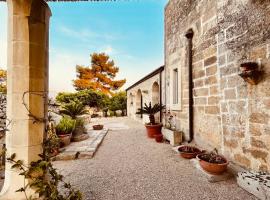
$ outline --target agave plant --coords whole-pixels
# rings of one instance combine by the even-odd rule
[[[149,116],[150,124],[152,125],[156,124],[154,115],[159,112],[163,110],[166,107],[163,105],[158,104],[160,103],[154,104],[152,107],[151,101],[148,106],[146,103],[145,103],[143,108],[139,108],[137,114],[145,114]]]
[[[88,114],[88,112],[85,108],[85,105],[79,102],[76,102],[74,101],[70,103],[64,105],[60,111],[60,114],[68,115],[69,116],[73,119],[76,119],[78,115]]]

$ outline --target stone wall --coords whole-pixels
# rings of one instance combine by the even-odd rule
[[[177,128],[185,132],[188,138],[188,93],[187,42],[185,34],[190,27],[194,30],[193,47],[194,121],[194,141],[207,149],[217,148],[231,160],[244,167],[256,170],[270,170],[270,156],[269,152],[270,140],[270,1],[266,0],[255,1],[249,0],[170,0],[165,9],[165,49],[166,97],[170,96],[170,75],[169,71],[171,67],[178,66],[182,74],[182,106],[179,111],[174,111],[177,119]],[[251,85],[245,82],[238,74],[240,64],[247,61],[258,62],[265,75],[258,85]],[[168,108],[170,102],[167,98],[166,103]]]
[[[0,132],[1,132],[5,129],[6,123],[6,102],[7,104],[6,99],[6,95],[0,93]]]

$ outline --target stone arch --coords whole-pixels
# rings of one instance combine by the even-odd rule
[[[143,107],[143,98],[141,90],[139,89],[136,94],[136,111],[137,113],[138,109]],[[143,118],[143,115],[141,114],[138,115],[139,118]]]
[[[45,123],[34,123],[32,118],[27,111],[21,101],[22,97],[32,114],[40,118],[47,118],[48,73],[48,56],[49,34],[49,22],[51,14],[50,8],[45,1],[37,0],[26,0],[22,1],[14,0],[7,0],[9,25],[8,30],[9,39],[8,40],[8,72],[13,76],[7,75],[7,82],[13,86],[8,88],[7,105],[7,118],[11,121],[9,130],[7,132],[6,137],[7,157],[16,153],[16,159],[23,160],[25,165],[29,165],[33,161],[40,159],[38,154],[42,153],[42,146],[45,128]],[[18,171],[12,169],[11,163],[6,162],[5,173],[5,180],[4,185],[0,194],[0,199],[25,199],[24,192],[13,192],[29,183],[29,180],[25,180],[24,177],[19,175]],[[34,189],[28,189],[28,195],[36,194]]]
[[[154,82],[152,86],[152,97],[151,102],[152,100],[152,105],[159,103],[160,103],[160,88],[158,83],[156,82]],[[156,121],[160,121],[160,115],[158,112],[155,116]]]
[[[160,103],[160,91],[159,84],[156,82],[154,82],[152,86],[152,97],[151,102],[152,100],[152,105],[159,103]]]

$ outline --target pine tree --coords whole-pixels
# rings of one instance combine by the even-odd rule
[[[119,71],[119,68],[115,66],[114,61],[110,60],[109,56],[104,53],[95,53],[91,55],[91,67],[86,67],[77,65],[76,67],[77,75],[77,79],[73,81],[74,85],[74,86],[77,91],[87,89],[92,89],[98,91],[100,91],[105,94],[110,95],[111,95],[120,88],[126,83],[126,79],[120,80],[114,80],[116,76],[116,75]]]

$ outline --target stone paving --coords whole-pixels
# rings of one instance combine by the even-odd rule
[[[53,159],[54,161],[65,160],[71,160],[83,158],[92,158],[102,142],[108,131],[108,128],[104,128],[103,130],[94,130],[89,126],[87,126],[87,133],[89,136],[89,138],[83,141],[77,142],[72,142],[71,144],[64,148],[64,150],[55,157]]]
[[[95,155],[92,159],[86,159],[67,161],[57,161],[53,163],[65,177],[67,181],[71,181],[72,185],[81,190],[86,200],[182,200],[212,199],[215,200],[250,200],[256,198],[239,187],[234,179],[215,183],[211,183],[207,181],[200,171],[193,167],[190,161],[182,158],[173,150],[169,144],[163,143],[159,144],[152,140],[146,137],[145,129],[142,124],[126,118],[111,118],[105,120],[101,118],[101,123],[108,124],[121,123],[127,126],[118,129],[109,131]]]

